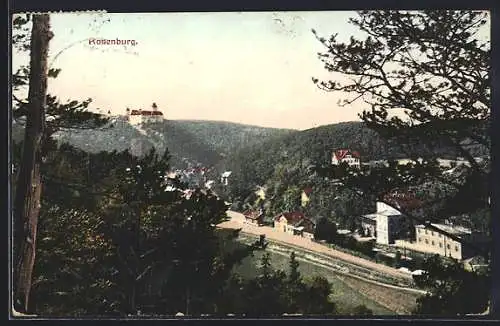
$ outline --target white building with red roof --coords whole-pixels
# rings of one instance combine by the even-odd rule
[[[315,223],[308,218],[301,212],[285,212],[278,215],[274,218],[274,228],[279,232],[284,232],[292,235],[296,235],[311,239],[313,239],[314,235]]]
[[[331,161],[332,165],[338,165],[342,163],[346,163],[349,167],[354,167],[359,169],[361,166],[361,158],[360,153],[356,151],[352,151],[349,149],[338,149],[332,152],[332,159]]]
[[[163,121],[164,117],[162,112],[158,110],[156,104],[153,104],[152,110],[131,110],[127,109],[127,120],[133,125],[139,125],[144,123],[148,123],[159,122]]]

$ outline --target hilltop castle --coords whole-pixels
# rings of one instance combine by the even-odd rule
[[[138,110],[134,110],[126,109],[126,119],[133,125],[138,125],[143,123],[147,123],[158,122],[163,121],[164,117],[162,112],[158,110],[157,106],[154,102],[151,110],[144,110],[140,109]]]

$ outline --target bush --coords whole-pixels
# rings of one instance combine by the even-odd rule
[[[376,261],[387,265],[389,266],[393,266],[394,262],[394,259],[379,252],[375,255],[375,257]]]
[[[365,306],[366,305],[359,305],[355,307],[354,306],[352,313],[353,315],[364,316],[369,316],[373,315],[373,311]]]
[[[401,267],[402,257],[401,259],[402,255],[400,251],[398,251],[395,253],[395,257],[393,263],[395,268],[397,268]]]

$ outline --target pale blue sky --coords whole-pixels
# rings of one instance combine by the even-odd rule
[[[355,12],[312,12],[180,13],[134,14],[52,14],[51,19],[52,29],[55,35],[50,44],[50,64],[63,70],[58,78],[49,81],[49,91],[64,100],[93,98],[93,106],[102,108],[104,112],[123,113],[126,107],[133,109],[147,108],[155,101],[168,119],[193,119],[224,120],[265,126],[304,129],[335,122],[357,120],[357,115],[363,108],[361,103],[348,108],[338,107],[337,102],[342,95],[322,92],[311,82],[311,77],[330,78],[315,54],[324,49],[311,32],[312,27],[322,36],[338,33],[340,39],[346,40],[351,36],[361,36],[357,30],[346,22]],[[135,40],[138,44],[134,46],[101,45],[89,46],[88,41],[77,43],[88,38],[123,39]],[[27,62],[27,56],[13,54],[13,66]]]

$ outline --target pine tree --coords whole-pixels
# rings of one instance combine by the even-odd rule
[[[48,14],[34,15],[31,39],[29,91],[27,108],[28,108],[23,152],[16,189],[16,195],[14,205],[14,238],[15,242],[14,289],[14,303],[15,309],[21,312],[27,312],[32,280],[32,273],[35,260],[36,244],[36,233],[40,206],[41,188],[41,182],[40,167],[42,159],[42,140],[44,132],[47,83],[47,59],[49,42],[53,35],[50,29],[50,20]]]
[[[287,286],[288,308],[290,313],[297,313],[302,312],[302,307],[304,302],[305,296],[305,285],[303,282],[302,277],[299,270],[299,263],[296,259],[295,251],[290,254],[289,267],[289,272]]]
[[[49,150],[57,149],[50,137],[61,128],[92,128],[103,125],[106,121],[97,114],[86,111],[91,100],[87,100],[80,103],[76,100],[63,105],[54,97],[46,94],[47,86],[47,78],[56,78],[61,69],[49,69],[47,62],[48,47],[49,41],[53,34],[50,30],[48,15],[26,15],[26,17],[16,16],[13,21],[13,46],[19,51],[26,51],[30,49],[30,60],[29,67],[23,66],[13,74],[12,90],[13,101],[12,116],[19,126],[25,127],[25,136],[23,141],[24,151],[15,169],[17,173],[15,188],[15,200],[13,205],[14,223],[14,250],[13,254],[15,263],[14,274],[15,284],[14,305],[17,310],[25,312],[28,308],[28,303],[31,279],[36,249],[36,233],[38,216],[42,199],[41,189],[44,177],[40,171],[43,167],[45,158]],[[28,99],[20,99],[16,96],[15,92],[28,86]],[[32,20],[32,31],[30,36],[28,24]]]

